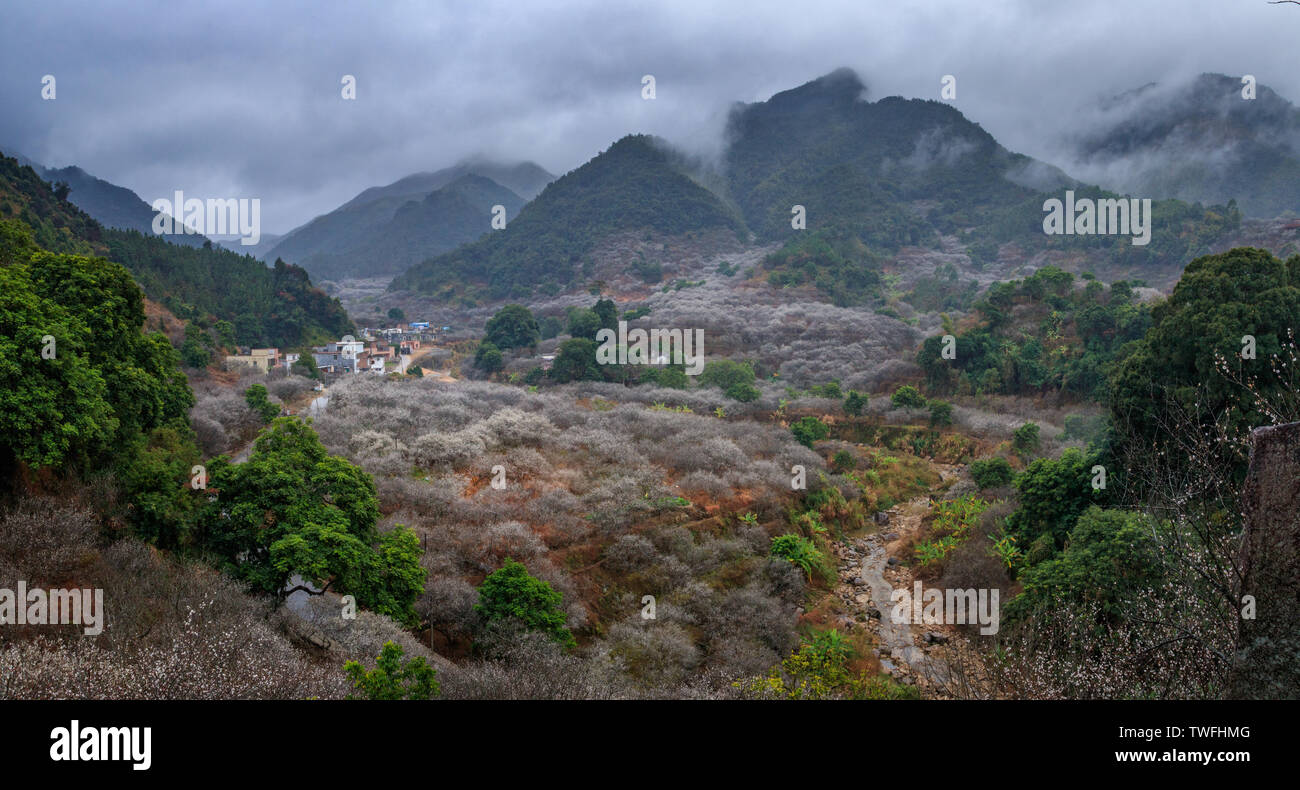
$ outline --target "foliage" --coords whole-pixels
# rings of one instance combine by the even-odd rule
[[[698,378],[701,386],[717,387],[726,391],[737,385],[754,385],[755,376],[752,364],[723,358],[706,363]]]
[[[1026,422],[1013,432],[1012,445],[1016,452],[1025,455],[1035,452],[1040,447],[1039,427],[1036,423]]]
[[[202,542],[237,576],[261,591],[281,595],[295,573],[311,584],[355,595],[360,604],[407,624],[416,620],[412,604],[423,588],[425,572],[419,563],[420,547],[414,532],[401,526],[378,536],[374,527],[380,511],[371,476],[341,457],[329,455],[310,426],[292,417],[276,418],[258,438],[248,462],[234,465],[220,457],[210,465],[210,501],[201,517]]]
[[[844,402],[844,410],[846,414],[853,416],[860,416],[867,406],[869,401],[868,396],[851,389],[847,395]]]
[[[815,442],[826,438],[829,434],[829,427],[818,418],[811,416],[805,416],[791,425],[791,431],[799,442],[805,446],[811,448]]]
[[[938,427],[951,426],[953,422],[953,409],[952,405],[944,401],[938,400],[931,400],[929,403],[929,422],[931,426]]]
[[[1097,458],[1085,454],[1073,447],[1064,451],[1058,459],[1038,459],[1032,462],[1016,480],[1015,485],[1019,495],[1019,508],[1008,517],[1008,528],[1021,545],[1030,545],[1042,535],[1049,535],[1057,548],[1063,546],[1066,538],[1080,514],[1099,500],[1101,494],[1092,488],[1091,468]]]
[[[404,649],[392,641],[386,641],[373,670],[366,670],[360,662],[350,660],[343,665],[347,678],[360,693],[360,698],[375,700],[417,699],[427,700],[440,695],[440,686],[435,669],[427,665],[424,658],[418,656],[404,661]]]
[[[1097,603],[1103,616],[1119,616],[1125,600],[1158,583],[1161,571],[1151,534],[1152,530],[1149,518],[1137,513],[1091,506],[1079,515],[1063,551],[1054,557],[1028,567],[1020,576],[1025,591],[1007,604],[1006,613],[1009,620],[1015,620],[1048,603],[1066,603],[1073,607]]]
[[[478,588],[479,601],[474,608],[488,622],[508,619],[517,620],[529,629],[543,633],[564,647],[572,647],[577,644],[565,625],[566,619],[561,607],[562,595],[553,589],[549,582],[531,576],[523,564],[508,558],[502,567],[488,576]]]
[[[601,380],[603,376],[599,365],[596,360],[597,345],[594,341],[584,338],[573,338],[561,344],[550,371],[550,377],[555,381],[561,383],[586,380]]]
[[[971,462],[970,471],[972,478],[979,489],[996,488],[1007,485],[1012,481],[1013,473],[1011,465],[1004,457],[994,457],[986,459],[981,459]]]
[[[815,573],[825,576],[829,568],[825,555],[819,550],[811,539],[795,534],[785,534],[772,538],[770,552],[771,556],[786,560],[803,570],[810,581]]]
[[[504,364],[504,358],[500,349],[491,341],[485,339],[478,344],[474,359],[475,365],[480,369],[489,374],[493,373],[501,369]]]
[[[262,423],[268,423],[280,415],[280,407],[269,400],[267,388],[262,384],[258,383],[250,386],[245,392],[245,400],[249,408],[258,415]]]
[[[903,385],[896,390],[891,397],[891,404],[897,408],[925,408],[926,404],[926,400],[914,386],[908,385]]]
[[[35,247],[30,231],[18,223],[0,220],[0,480],[11,475],[17,462],[36,467],[83,470],[118,456],[127,457],[154,429],[171,427],[188,433],[186,414],[195,400],[177,366],[178,356],[162,334],[141,334],[144,316],[142,293],[122,267],[100,258],[42,252]]]
[[[485,329],[485,341],[491,343],[500,349],[532,348],[539,342],[541,335],[537,321],[527,307],[517,304],[508,304],[497,311],[487,323]]]

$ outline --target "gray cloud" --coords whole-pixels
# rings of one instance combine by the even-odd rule
[[[1262,0],[1151,0],[1138,7],[1101,0],[1065,4],[1015,0],[991,3],[939,0],[922,5],[854,0],[831,2],[680,1],[630,4],[596,2],[357,3],[353,2],[189,4],[139,1],[127,9],[94,2],[45,1],[6,8],[0,45],[0,143],[51,166],[74,164],[151,199],[181,189],[194,196],[261,197],[264,227],[280,233],[336,206],[366,187],[445,166],[474,153],[535,161],[556,173],[574,168],[628,132],[656,133],[701,154],[715,151],[730,102],[760,100],[846,64],[862,74],[872,99],[892,94],[937,99],[942,74],[957,76],[957,107],[1012,149],[1051,160],[1055,140],[1083,122],[1080,107],[1148,82],[1180,80],[1198,72],[1250,73],[1294,103],[1300,96],[1293,77],[1300,8],[1268,5]],[[358,78],[358,101],[342,101],[339,81],[345,73]],[[45,73],[57,77],[58,99],[42,102],[39,82]],[[658,99],[641,100],[641,76],[656,76]]]

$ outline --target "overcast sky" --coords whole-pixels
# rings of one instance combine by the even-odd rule
[[[729,103],[760,100],[845,65],[859,72],[873,100],[890,95],[938,99],[942,74],[957,77],[957,107],[1013,150],[1050,158],[1052,143],[1094,99],[1153,81],[1177,81],[1205,71],[1252,75],[1291,101],[1300,104],[1300,5],[1268,5],[1265,0],[929,0],[659,2],[487,0],[468,2],[133,2],[128,9],[99,1],[9,0],[0,30],[0,147],[51,166],[78,165],[151,201],[181,188],[191,197],[259,197],[264,232],[282,233],[370,187],[482,153],[508,160],[530,159],[558,174],[578,166],[627,132],[650,132],[701,152],[715,150]],[[41,79],[48,73],[57,79],[57,99],[41,100]],[[340,98],[344,74],[357,77],[357,100]],[[641,77],[656,76],[657,99],[641,99]]]

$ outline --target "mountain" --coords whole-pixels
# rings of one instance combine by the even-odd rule
[[[124,266],[151,300],[159,302],[177,316],[209,327],[219,320],[231,321],[239,345],[294,347],[339,336],[353,328],[340,304],[312,285],[305,270],[281,263],[271,268],[249,255],[240,255],[208,243],[200,247],[175,245],[154,234],[106,227],[62,196],[32,168],[0,154],[0,219],[16,219],[31,228],[34,241],[42,248],[54,252],[101,256]]]
[[[19,164],[29,166],[44,180],[56,185],[62,183],[68,186],[67,199],[103,226],[125,230],[134,230],[146,234],[153,234],[152,226],[156,214],[150,204],[141,199],[135,192],[91,175],[79,167],[49,168],[22,156],[17,156]],[[207,238],[200,235],[186,234],[166,234],[165,238],[172,243],[196,247],[203,246]]]
[[[880,248],[925,242],[937,231],[947,233],[970,224],[984,209],[1022,203],[1042,190],[1063,188],[1073,182],[1063,173],[1034,159],[1007,151],[987,132],[947,103],[890,97],[874,102],[866,100],[866,86],[852,70],[841,69],[758,103],[737,105],[728,117],[725,174],[729,192],[750,227],[763,238],[778,240],[791,236],[791,206],[805,206],[808,229],[851,225],[863,241]]]
[[[475,175],[487,178],[505,187],[526,200],[535,198],[556,177],[534,163],[528,162],[507,165],[480,158],[474,158],[442,170],[414,174],[382,187],[367,188],[341,208],[346,208],[387,198],[395,198],[405,200],[421,197],[441,188],[467,175]]]
[[[504,206],[506,219],[514,218],[524,203],[523,198],[489,178],[468,173],[420,198],[384,196],[362,203],[353,202],[314,221],[273,247],[267,256],[296,261],[319,280],[397,275],[416,263],[476,239],[490,231],[494,206]],[[307,248],[316,250],[302,255]]]
[[[1171,198],[1208,203],[1226,203],[1233,198],[1246,215],[1266,218],[1300,213],[1300,110],[1268,87],[1257,83],[1254,99],[1244,99],[1242,78],[1207,73],[1181,85],[1150,84],[1098,103],[1084,133],[1073,136],[1061,145],[1073,172],[1107,188],[1153,198]]]
[[[302,265],[319,278],[334,278],[396,275],[415,263],[475,239],[490,228],[491,208],[503,204],[509,218],[554,177],[532,162],[509,165],[474,159],[436,172],[413,174],[386,186],[368,188],[337,209],[287,233],[280,241],[265,248],[265,260],[282,259]]]
[[[748,234],[739,218],[719,198],[690,177],[682,160],[661,141],[645,135],[628,135],[585,164],[548,185],[506,228],[448,253],[419,263],[394,280],[389,289],[453,293],[460,291],[467,299],[524,297],[538,287],[553,291],[582,283],[584,259],[596,243],[617,232],[649,231],[672,236],[705,229],[727,229],[744,238]]]

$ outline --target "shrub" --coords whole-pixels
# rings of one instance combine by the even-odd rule
[[[798,442],[811,449],[815,442],[826,438],[829,434],[829,427],[818,418],[810,416],[805,416],[791,425],[791,431]]]
[[[924,408],[926,405],[926,400],[916,388],[910,385],[903,385],[896,390],[891,398],[891,402],[894,407],[901,408]]]
[[[935,427],[948,426],[952,425],[953,421],[953,409],[952,405],[946,402],[938,400],[934,400],[929,402],[929,411],[930,415],[929,420],[930,425]]]
[[[773,538],[771,544],[770,555],[790,562],[804,571],[810,581],[815,571],[824,575],[829,572],[824,554],[816,547],[812,540],[795,534],[785,534]]]
[[[844,402],[844,410],[846,414],[853,416],[860,416],[868,404],[868,396],[854,390],[850,390]]]
[[[245,400],[248,405],[259,417],[263,423],[268,423],[279,415],[280,407],[276,404],[269,401],[268,392],[265,386],[261,384],[254,384],[245,391]]]
[[[490,340],[484,340],[479,344],[475,354],[475,365],[485,372],[490,374],[499,370],[503,367],[504,361],[503,355],[499,348]]]
[[[743,403],[748,403],[754,401],[761,397],[761,393],[752,383],[739,382],[727,388],[725,393],[727,397]]]
[[[1006,459],[999,457],[975,460],[970,466],[971,477],[981,490],[1005,486],[1011,482],[1013,475],[1013,471],[1010,464]]]
[[[699,377],[700,384],[704,386],[715,386],[725,391],[737,384],[753,384],[755,379],[754,371],[748,363],[738,362],[728,359],[719,359],[707,363]]]
[[[842,473],[855,469],[857,464],[855,459],[851,452],[846,449],[841,449],[833,455],[832,464],[835,471]]]
[[[1013,437],[1013,446],[1018,453],[1025,455],[1032,453],[1040,447],[1039,426],[1032,422],[1028,422],[1015,430]]]
[[[539,631],[565,647],[573,647],[577,643],[565,625],[566,618],[560,607],[562,596],[548,582],[531,576],[523,564],[508,558],[502,567],[488,576],[478,588],[479,600],[474,609],[489,623],[499,620],[517,620],[530,630]]]
[[[541,337],[539,325],[531,312],[527,307],[517,304],[508,304],[500,309],[487,323],[485,329],[485,339],[499,349],[523,348],[535,346]]]
[[[348,679],[365,699],[378,700],[419,699],[427,700],[439,695],[440,687],[436,677],[436,670],[428,666],[423,657],[416,657],[403,662],[404,650],[394,642],[388,641],[384,645],[377,660],[375,669],[367,671],[358,661],[348,661],[343,666]]]

